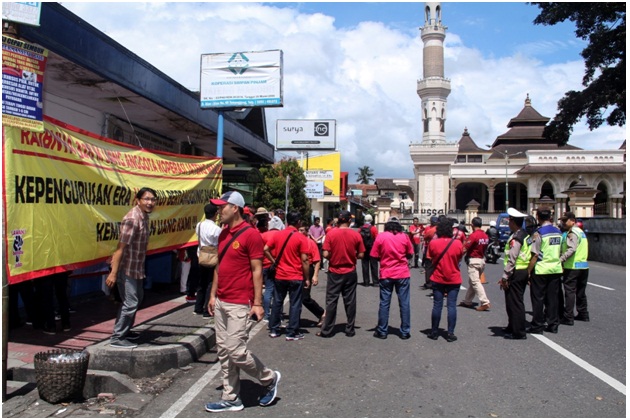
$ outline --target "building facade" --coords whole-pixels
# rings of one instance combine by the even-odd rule
[[[458,142],[448,142],[444,133],[447,111],[447,98],[450,91],[450,82],[445,78],[443,44],[446,28],[443,24],[441,3],[426,3],[425,5],[425,22],[421,30],[423,45],[423,79],[419,81],[417,91],[422,103],[423,134],[421,142],[411,143],[409,149],[414,166],[414,181],[417,193],[416,214],[427,217],[439,214],[462,213],[471,201],[479,202],[479,213],[497,213],[511,207],[530,213],[542,202],[552,206],[557,215],[570,209],[580,217],[605,216],[619,218],[625,216],[625,140],[618,150],[584,150],[569,144],[560,146],[547,140],[543,132],[550,119],[535,111],[528,94],[521,111],[507,123],[508,130],[491,141],[481,141],[490,148],[480,148],[466,128]]]

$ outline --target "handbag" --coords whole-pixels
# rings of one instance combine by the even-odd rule
[[[444,256],[448,249],[455,240],[456,239],[454,236],[439,256],[434,260],[429,260],[431,261],[429,265],[426,269],[428,276],[427,278],[430,280],[433,273],[439,262],[443,256]]]
[[[217,246],[211,245],[206,246],[199,246],[199,255],[198,262],[200,266],[211,268],[215,267],[218,263],[219,259],[218,258],[218,250]],[[200,227],[199,229],[200,224],[197,227],[197,235],[199,238]]]
[[[275,280],[277,266],[282,256],[284,250],[291,236],[291,235],[296,232],[291,232],[285,241],[274,263],[268,268],[267,273],[267,278],[271,280]]]

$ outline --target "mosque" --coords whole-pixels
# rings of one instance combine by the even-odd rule
[[[417,82],[417,91],[422,103],[423,134],[421,142],[411,143],[408,148],[414,165],[414,178],[409,186],[415,191],[415,213],[422,216],[437,214],[461,213],[471,205],[477,206],[479,213],[497,213],[512,207],[532,214],[540,204],[548,204],[558,214],[571,210],[579,217],[606,216],[616,218],[625,217],[625,139],[618,150],[584,150],[569,144],[560,146],[545,139],[543,131],[550,118],[543,116],[535,109],[529,96],[525,97],[523,109],[508,122],[506,132],[496,137],[488,149],[480,147],[465,127],[460,141],[448,142],[444,131],[447,118],[447,98],[451,90],[450,81],[444,75],[444,43],[446,27],[442,21],[441,3],[427,2],[425,6],[425,22],[421,30],[423,45],[423,79]]]

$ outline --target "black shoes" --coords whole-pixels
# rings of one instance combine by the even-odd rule
[[[382,334],[377,331],[375,331],[373,335],[376,338],[383,339],[387,339],[387,334]]]
[[[411,335],[409,334],[401,334],[400,337],[403,341],[404,340],[410,339]]]
[[[432,332],[427,335],[429,339],[436,340],[438,339],[439,335],[437,332]]]
[[[589,315],[582,315],[578,314],[574,319],[579,321],[586,322],[590,322]]]
[[[559,323],[563,325],[572,326],[574,325],[574,321],[566,318],[561,318],[559,322]]]
[[[509,340],[523,340],[527,339],[527,336],[525,335],[521,336],[517,336],[513,334],[509,333],[508,333],[504,335],[503,338]]]
[[[449,342],[453,342],[457,340],[457,338],[454,334],[450,333],[449,332],[446,338],[446,341]]]
[[[526,329],[526,333],[532,334],[536,334],[543,335],[543,330],[542,328],[538,329],[534,329],[531,327],[527,327]]]
[[[546,327],[544,331],[550,333],[557,334],[558,332],[558,328],[557,326],[555,327]]]
[[[344,334],[348,337],[353,337],[357,334],[356,333],[353,329],[352,331],[348,331]]]

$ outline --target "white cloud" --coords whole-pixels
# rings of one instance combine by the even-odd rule
[[[306,14],[295,9],[250,3],[206,3],[120,3],[113,7],[108,3],[66,3],[65,6],[189,89],[198,90],[200,55],[204,53],[282,49],[284,53],[284,108],[267,108],[269,139],[275,139],[275,119],[302,119],[324,118],[337,120],[337,144],[342,156],[342,170],[350,172],[351,182],[358,167],[367,165],[374,169],[375,178],[412,178],[413,169],[408,150],[408,143],[422,140],[420,100],[416,92],[418,79],[422,79],[422,44],[419,31],[392,28],[378,22],[364,22],[351,28],[335,29],[334,18],[320,13]],[[458,141],[465,127],[481,148],[506,131],[509,120],[520,112],[528,92],[536,110],[548,118],[555,115],[557,102],[568,89],[580,89],[584,65],[578,61],[546,66],[537,60],[526,58],[530,51],[563,46],[541,44],[520,46],[520,54],[502,58],[485,57],[477,50],[466,47],[457,34],[457,28],[449,28],[445,52],[445,76],[451,80],[452,92],[448,99],[446,133],[449,141]],[[618,148],[625,137],[625,129],[605,127],[593,133],[582,127],[577,127],[571,143],[582,148],[603,147],[604,138],[608,147]]]

